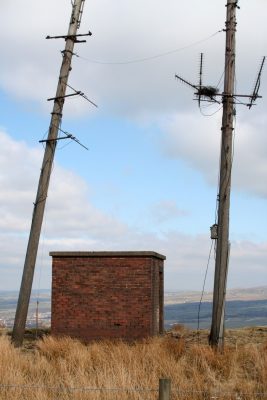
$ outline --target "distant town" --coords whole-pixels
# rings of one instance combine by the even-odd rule
[[[267,286],[247,289],[230,289],[227,294],[226,317],[226,327],[233,328],[237,328],[247,326],[267,326]],[[200,324],[201,329],[210,327],[212,292],[205,292],[200,310],[200,314],[198,315],[201,293],[196,291],[181,291],[177,292],[165,292],[165,328],[168,329],[173,325],[179,323],[194,329]],[[51,290],[45,289],[38,292],[33,291],[28,314],[27,323],[27,328],[35,328],[50,327],[51,317]],[[9,329],[13,327],[16,305],[18,296],[18,292],[14,291],[0,291],[0,327]],[[38,315],[37,312],[37,299],[38,301]]]

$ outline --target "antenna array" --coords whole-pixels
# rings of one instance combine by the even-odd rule
[[[261,77],[265,61],[265,56],[263,57],[258,74],[257,75],[256,82],[252,94],[248,95],[231,93],[233,94],[224,93],[224,92],[220,93],[218,88],[213,86],[207,86],[203,85],[202,81],[203,69],[203,53],[201,53],[200,60],[199,80],[199,84],[197,85],[191,83],[175,73],[175,78],[196,90],[195,94],[196,96],[195,100],[197,100],[200,108],[201,101],[206,101],[219,104],[223,103],[225,97],[229,97],[233,98],[234,104],[240,104],[248,106],[249,110],[253,106],[258,98],[263,98],[259,94],[259,90],[261,81]],[[238,98],[247,98],[249,102],[243,103],[239,102],[235,103]]]

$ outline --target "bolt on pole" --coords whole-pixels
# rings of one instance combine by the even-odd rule
[[[236,22],[236,16],[237,0],[227,0],[226,38],[225,59],[225,71],[223,101],[223,106],[221,147],[220,177],[218,203],[218,236],[216,250],[215,272],[214,283],[213,301],[212,322],[210,336],[210,343],[214,348],[222,349],[224,342],[224,330],[222,324],[224,325],[224,310],[229,252],[229,222],[230,200],[232,160],[232,144],[233,132],[234,110],[234,102],[233,98],[234,90],[235,66],[235,44]]]
[[[43,218],[47,195],[58,135],[58,131],[61,123],[64,100],[69,75],[71,68],[71,62],[73,53],[74,45],[76,41],[76,34],[80,24],[81,15],[85,0],[75,0],[73,5],[69,28],[66,38],[65,50],[63,52],[63,56],[54,104],[51,119],[43,160],[39,181],[36,198],[34,205],[31,227],[26,254],[22,279],[12,335],[12,342],[17,347],[22,346],[25,328],[32,286],[40,236]]]

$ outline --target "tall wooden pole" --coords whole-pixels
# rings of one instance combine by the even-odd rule
[[[44,212],[53,162],[56,146],[59,128],[61,123],[64,100],[69,75],[71,68],[71,63],[76,36],[79,25],[84,3],[85,0],[75,0],[73,6],[68,33],[65,38],[66,42],[58,83],[51,119],[44,155],[33,213],[31,227],[25,260],[23,273],[18,302],[16,312],[12,336],[13,343],[17,347],[22,345],[26,322],[36,260]]]
[[[227,0],[226,38],[225,61],[225,77],[224,82],[223,107],[221,149],[221,154],[220,177],[218,203],[219,201],[218,212],[218,235],[216,251],[213,303],[212,322],[210,337],[210,344],[214,347],[222,349],[224,341],[224,330],[222,324],[224,324],[224,307],[227,275],[229,248],[229,221],[230,199],[231,176],[232,162],[232,142],[233,130],[234,108],[234,101],[233,97],[234,91],[235,65],[235,46],[236,16],[237,0]]]

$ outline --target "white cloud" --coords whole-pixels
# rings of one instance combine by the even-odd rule
[[[6,134],[2,132],[0,136],[1,150],[0,157],[1,175],[0,179],[2,186],[1,195],[0,199],[1,203],[1,228],[9,232],[19,232],[24,233],[28,231],[30,218],[37,187],[42,156],[42,151],[27,147],[25,143],[15,141]],[[49,235],[56,236],[60,232],[65,231],[67,235],[73,235],[79,230],[79,234],[92,231],[94,236],[98,236],[105,235],[109,232],[115,234],[124,232],[125,227],[110,217],[102,213],[89,203],[88,188],[86,183],[80,178],[72,172],[55,165],[53,172],[49,191],[47,217],[49,221],[46,228]],[[54,221],[62,221],[59,227]]]
[[[215,184],[218,175],[218,171],[220,136],[220,119],[217,117],[206,119],[201,117],[197,110],[196,113],[177,113],[171,116],[162,123],[162,127],[166,133],[162,140],[162,148],[166,156],[172,158],[181,158],[191,167],[204,173],[207,180],[210,184]]]
[[[164,223],[170,221],[172,221],[185,216],[188,215],[188,211],[180,209],[177,205],[173,200],[163,200],[156,203],[151,206],[151,216],[154,222],[159,223],[159,224]]]
[[[124,61],[152,56],[196,42],[207,37],[223,28],[225,19],[225,7],[211,0],[201,3],[197,0],[186,2],[151,0],[122,1],[94,0],[85,4],[81,33],[92,30],[93,34],[85,45],[76,45],[76,52],[89,60],[116,61]],[[82,90],[104,110],[120,115],[137,116],[149,115],[154,118],[158,114],[173,112],[177,109],[188,109],[193,107],[190,90],[174,81],[174,74],[179,73],[193,82],[197,80],[198,58],[201,51],[205,51],[204,83],[216,84],[223,70],[224,56],[224,32],[185,51],[175,53],[167,57],[155,59],[145,63],[121,65],[106,65],[94,64],[82,59],[73,58],[73,70],[70,80],[77,89]],[[29,0],[26,8],[24,3],[18,0],[10,2],[4,1],[0,4],[2,35],[1,48],[0,83],[6,90],[23,99],[31,99],[38,102],[44,107],[47,98],[54,95],[60,60],[59,50],[65,45],[63,40],[45,40],[46,35],[66,34],[71,8],[71,2],[67,0],[48,0],[43,3]],[[266,46],[266,24],[263,16],[267,6],[265,0],[258,0],[258,8],[248,2],[243,2],[241,11],[238,11],[238,53],[237,64],[239,72],[238,79],[239,91],[250,90],[256,73],[257,62],[264,53]],[[77,100],[69,100],[66,104],[66,112],[75,115],[94,112],[88,105]],[[251,25],[251,21],[257,21],[255,29],[246,29]],[[249,56],[247,52],[249,42],[251,46]],[[247,87],[248,80],[252,84]]]
[[[240,287],[244,286],[249,287],[256,286],[260,286],[266,283],[266,264],[267,246],[267,242],[254,243],[250,241],[244,241],[240,242],[233,242],[231,245],[231,255],[229,269],[229,284],[233,287]]]
[[[202,173],[209,184],[217,184],[220,135],[220,114],[210,118],[198,117],[196,103],[192,101],[193,92],[173,79],[176,72],[193,82],[197,81],[198,55],[203,50],[205,54],[204,84],[216,84],[224,68],[224,34],[220,33],[209,40],[187,50],[144,63],[123,65],[104,65],[94,64],[82,59],[74,58],[70,82],[76,89],[83,91],[100,106],[97,115],[107,115],[111,113],[117,117],[122,116],[148,123],[154,122],[167,135],[163,143],[165,154],[169,157],[183,159],[190,167]],[[105,213],[92,204],[88,185],[74,173],[56,165],[52,177],[46,216],[43,254],[48,271],[50,263],[47,251],[80,249],[155,250],[167,255],[166,274],[167,288],[200,288],[209,247],[209,239],[205,236],[193,237],[174,232],[161,236],[156,232],[148,234],[140,231]],[[77,45],[75,51],[89,60],[120,61],[146,57],[187,45],[205,38],[224,27],[225,7],[212,0],[186,2],[151,0],[121,1],[94,0],[86,2],[80,34],[92,30],[93,34],[85,45]],[[0,86],[12,96],[24,102],[33,101],[47,111],[52,105],[45,100],[54,95],[61,58],[60,51],[64,46],[64,40],[45,40],[46,35],[66,34],[71,8],[70,0],[48,0],[41,2],[30,0],[26,4],[18,0],[9,1],[5,0],[0,3],[1,27],[1,43]],[[6,275],[1,285],[18,283],[22,266],[41,161],[42,152],[12,139],[2,131],[0,135],[0,182],[1,186],[0,203],[1,251],[2,257],[1,268]],[[266,161],[265,109],[260,107],[253,111],[253,120],[243,116],[238,121],[236,137],[233,187],[266,197],[265,173]],[[265,16],[267,9],[266,0],[258,0],[256,8],[253,2],[244,0],[238,13],[237,52],[238,91],[245,94],[251,89],[258,61],[265,52],[267,41]],[[237,285],[241,275],[243,286],[262,284],[266,254],[266,243],[258,244],[241,242],[232,246],[233,270],[238,272],[229,279],[230,284]],[[95,110],[80,98],[66,101],[64,115],[78,116],[82,114],[95,114]],[[163,206],[157,218],[166,220],[173,215],[179,216],[180,210],[170,203]],[[267,80],[262,78],[261,94],[267,94]],[[255,267],[261,272],[257,275],[253,273]],[[241,268],[246,265],[247,274]],[[46,283],[50,282],[46,271]]]
[[[204,84],[216,84],[223,70],[224,58],[224,33],[220,33],[206,42],[190,49],[144,63],[123,65],[99,65],[74,57],[70,82],[77,90],[82,90],[99,105],[98,111],[81,98],[76,98],[66,101],[64,115],[76,117],[84,113],[100,116],[112,113],[117,116],[155,124],[168,133],[164,149],[170,156],[184,159],[187,164],[203,173],[209,183],[217,184],[220,132],[220,112],[213,118],[197,117],[198,110],[191,89],[174,80],[174,74],[179,73],[190,81],[196,82],[199,52],[205,50]],[[89,60],[117,61],[135,59],[157,54],[198,41],[223,28],[225,17],[225,6],[220,8],[216,2],[208,0],[203,4],[196,0],[179,3],[173,0],[163,3],[158,0],[117,1],[99,0],[86,3],[80,32],[86,32],[90,28],[93,32],[86,45],[77,45],[77,52]],[[70,0],[48,0],[41,4],[31,0],[26,4],[16,0],[1,2],[2,27],[0,85],[14,96],[24,100],[33,100],[48,112],[52,105],[45,100],[54,95],[61,56],[59,52],[65,43],[61,40],[44,40],[47,34],[64,34],[67,29],[71,7]],[[266,165],[263,149],[266,149],[265,121],[265,107],[255,107],[248,118],[238,118],[233,186],[260,196],[266,196],[266,188],[263,184]],[[258,62],[265,51],[267,43],[267,34],[263,11],[267,6],[265,0],[259,0],[257,8],[249,2],[243,2],[238,15],[237,50],[237,92],[249,93],[252,88]],[[264,73],[261,85],[261,95],[267,94],[267,80]],[[247,29],[248,21],[257,21],[255,29]],[[204,110],[208,114],[215,108],[208,108]],[[248,55],[248,43],[252,46]],[[26,23],[30,18],[31,24]]]
[[[29,228],[29,218],[31,211],[31,207],[34,200],[32,187],[33,183],[37,184],[37,177],[39,166],[37,167],[41,157],[41,153],[35,149],[29,149],[24,142],[19,143],[11,139],[7,134],[0,132],[1,149],[0,156],[0,160],[1,178],[0,176],[1,187],[0,200],[1,204],[0,215],[0,223],[1,229],[8,233],[18,232],[22,233]]]
[[[235,155],[233,169],[234,169],[233,178],[233,186],[235,186],[243,191],[248,191],[253,194],[267,198],[267,188],[265,184],[267,171],[267,160],[266,156],[267,148],[267,143],[266,128],[267,120],[266,115],[260,115],[254,116],[249,120],[241,121],[237,123],[235,138]]]
[[[57,165],[53,172],[42,236],[40,242],[35,284],[37,288],[41,266],[42,270],[41,287],[49,287],[51,278],[50,272],[51,266],[51,260],[48,255],[49,251],[62,250],[147,250],[156,251],[167,256],[165,275],[166,289],[170,290],[187,289],[201,290],[210,244],[208,235],[191,236],[174,231],[162,235],[157,231],[150,233],[140,231],[139,227],[129,227],[124,223],[104,213],[91,204],[88,184],[72,172]],[[1,259],[0,264],[1,276],[0,289],[18,288],[21,276],[29,229],[33,201],[35,194],[38,173],[41,160],[41,151],[28,147],[22,142],[18,142],[12,139],[5,133],[1,132],[0,137],[0,180],[2,184],[2,193],[0,201],[0,216],[1,226],[0,245]],[[232,244],[231,271],[229,275],[229,286],[259,286],[265,278],[265,264],[267,252],[267,243],[240,242]],[[213,273],[211,264],[207,287],[212,289]],[[164,202],[171,207],[171,215],[180,213],[175,205]]]
[[[161,144],[164,154],[168,157],[172,158],[183,159],[189,167],[201,172],[209,184],[216,186],[218,179],[221,132],[221,113],[211,118],[206,119],[196,114],[188,113],[177,113],[165,120],[161,124],[166,133],[162,140]],[[266,151],[267,147],[267,137],[265,131],[267,121],[265,116],[259,115],[249,120],[247,116],[238,120],[235,132],[234,145],[234,153],[232,189],[250,193],[259,196],[267,197],[267,189],[264,183],[266,179],[267,165]]]

